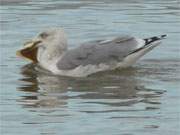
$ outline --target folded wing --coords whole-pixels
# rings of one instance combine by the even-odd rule
[[[134,50],[136,50],[139,46],[139,44],[135,37],[127,36],[122,36],[111,40],[99,40],[95,41],[87,42],[83,44],[77,48],[67,51],[65,55],[58,61],[57,65],[58,69],[63,70],[70,70],[75,68],[81,65],[81,66],[92,65],[97,65],[103,63],[103,64],[107,64],[115,62],[119,62],[123,60],[125,56]]]

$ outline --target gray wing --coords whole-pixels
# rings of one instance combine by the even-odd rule
[[[68,70],[73,69],[81,65],[84,66],[89,64],[96,65],[103,63],[118,62],[123,60],[125,56],[131,52],[132,51],[136,49],[138,43],[134,37],[128,36],[121,36],[123,37],[119,37],[112,40],[100,40],[88,42],[83,44],[77,48],[67,51],[66,53],[60,60],[57,64],[57,67],[62,70]]]

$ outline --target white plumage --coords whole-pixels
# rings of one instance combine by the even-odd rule
[[[37,63],[43,68],[52,72],[53,74],[67,76],[84,77],[97,72],[116,69],[117,68],[125,68],[130,66],[134,64],[138,59],[158,45],[159,45],[161,40],[165,35],[158,37],[153,37],[145,39],[141,39],[130,36],[120,36],[110,40],[98,40],[85,43],[74,49],[68,50],[67,39],[63,29],[59,28],[55,29],[50,29],[40,33],[37,37],[33,39],[31,45],[27,44],[23,49],[17,53],[24,57],[29,57],[33,62],[36,57],[31,58],[30,56],[26,54],[27,50],[31,48],[31,53],[33,49],[30,47],[33,46],[33,48],[37,48]],[[38,43],[35,45],[32,43]]]

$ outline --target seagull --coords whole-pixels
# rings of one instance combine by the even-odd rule
[[[98,72],[117,69],[126,68],[133,65],[136,61],[152,49],[160,44],[162,39],[166,37],[166,35],[161,35],[143,39],[134,37],[133,36],[125,35],[119,36],[112,39],[105,39],[86,42],[77,47],[72,49],[68,49],[68,44],[65,32],[64,32],[63,28],[50,28],[40,33],[35,37],[31,40],[25,43],[23,48],[17,51],[17,55],[28,60],[51,72],[56,75],[76,77],[85,77]]]

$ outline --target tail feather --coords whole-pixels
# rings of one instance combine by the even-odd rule
[[[147,47],[152,43],[156,41],[160,40],[166,37],[168,35],[162,35],[160,36],[156,36],[144,39],[143,39],[145,42],[143,46],[134,50],[135,51],[131,51],[127,56],[137,52]]]
[[[147,45],[155,41],[160,40],[166,37],[168,35],[163,35],[159,36],[156,36],[144,39],[145,43],[145,45]]]

